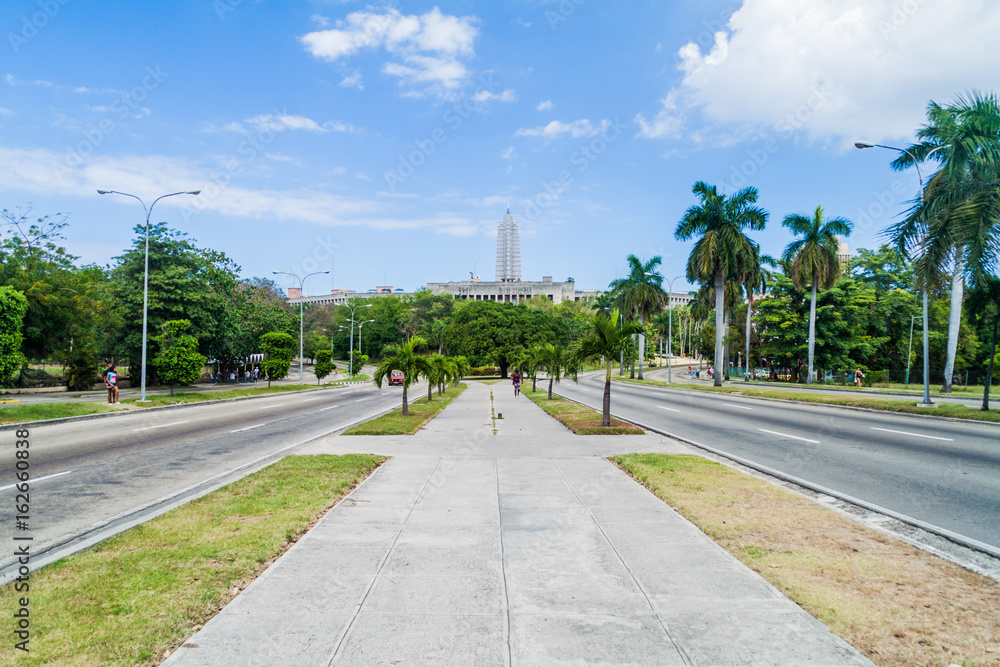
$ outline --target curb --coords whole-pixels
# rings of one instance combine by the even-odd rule
[[[21,428],[53,425],[72,422],[113,417],[125,414],[132,414],[163,411],[206,404],[217,404],[250,400],[261,398],[271,398],[282,393],[290,393],[302,394],[331,389],[349,384],[365,384],[370,381],[359,381],[361,382],[339,383],[335,385],[291,392],[278,392],[274,394],[269,394],[221,399],[200,401],[164,406],[123,410],[106,413],[99,413],[50,419],[0,424],[0,432]]]

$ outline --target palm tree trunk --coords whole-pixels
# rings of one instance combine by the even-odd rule
[[[992,377],[994,362],[996,355],[996,343],[998,328],[998,323],[1000,323],[1000,311],[994,317],[994,323],[989,361],[985,382],[983,404],[982,411],[989,411],[989,400],[992,381]]]
[[[427,396],[428,402],[432,401],[432,389],[434,384],[428,377],[428,391]]]
[[[644,333],[639,333],[639,360],[638,379],[643,380],[643,368],[645,364],[645,337]],[[640,324],[644,324],[644,313],[640,312],[639,317]]]
[[[551,374],[549,378],[548,395],[548,400],[552,400],[553,383],[554,379],[552,375]]]
[[[725,362],[723,344],[724,316],[725,312],[724,305],[725,288],[724,277],[722,271],[718,269],[715,279],[715,322],[716,326],[715,357],[714,359],[715,369],[713,376],[713,382],[714,386],[722,386],[722,376],[721,371]]]
[[[537,372],[536,374],[532,376],[533,385],[532,388],[532,393],[535,393],[537,390]],[[610,364],[609,367],[610,369]]]
[[[950,299],[950,306],[946,363],[944,371],[944,380],[941,393],[951,393],[961,320],[961,313],[964,288],[962,247],[957,247]]]
[[[744,380],[749,381],[748,375],[751,368],[750,357],[751,320],[752,316],[753,298],[752,290],[749,290],[749,296],[748,301],[745,334],[745,342],[746,354],[745,359],[746,371],[744,374]]]
[[[409,416],[408,408],[407,391],[407,387],[404,383],[403,387],[402,400],[402,416]]]
[[[603,398],[602,413],[602,426],[606,427],[610,427],[610,414],[611,392],[611,368],[609,364],[606,374],[606,379]]]
[[[814,278],[812,286],[810,312],[808,347],[808,367],[806,384],[811,384],[814,376],[815,327],[816,323],[816,307],[818,280]]]

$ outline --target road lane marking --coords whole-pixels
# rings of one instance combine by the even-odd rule
[[[58,477],[69,474],[74,471],[70,470],[31,479],[26,482],[18,482],[21,483],[26,483],[33,484],[41,481]],[[12,488],[16,486],[16,484],[12,484],[0,487],[0,491]]]
[[[178,425],[191,422],[189,420],[182,421],[165,424],[135,429],[134,428],[133,432],[143,431],[148,430],[162,428]]]
[[[813,440],[796,436],[773,431],[766,429],[759,428],[758,430],[771,434],[787,438],[794,439],[815,444],[821,444],[820,441]]]
[[[723,403],[723,405],[734,408],[738,409],[747,410],[753,410],[753,408],[733,404]]]
[[[265,425],[266,425],[266,423],[262,423],[256,425],[242,428],[230,431],[230,433],[236,433],[253,429],[261,427]]]
[[[316,397],[305,399],[301,402],[307,402],[316,400],[320,400],[328,397],[324,396],[319,396],[317,397]]]
[[[258,410],[262,410],[269,409],[282,406],[286,404],[273,404],[275,405],[264,406],[256,409]]]
[[[870,427],[874,430],[900,434],[916,437],[946,441],[955,441],[951,438],[948,438],[921,434],[889,429],[874,427]]]
[[[360,402],[364,401],[369,400],[367,397],[365,398],[358,399],[354,401],[352,402]]]
[[[335,406],[331,406],[324,408],[320,409],[320,411],[325,411],[339,407],[338,405],[333,405]]]
[[[659,408],[675,412],[680,412],[680,410],[660,405]]]

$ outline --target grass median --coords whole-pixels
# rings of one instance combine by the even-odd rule
[[[879,665],[995,665],[1000,647],[1000,584],[858,523],[795,493],[706,459],[690,455],[638,454],[615,457],[611,460],[651,490],[719,544]]]
[[[959,404],[939,402],[936,408],[918,408],[913,400],[887,399],[845,395],[839,391],[837,395],[823,394],[810,394],[749,386],[726,386],[718,387],[695,384],[675,383],[669,384],[663,381],[644,379],[616,378],[615,381],[663,387],[673,389],[707,392],[739,394],[745,396],[786,400],[798,402],[862,408],[891,412],[956,418],[977,421],[1000,423],[1000,410],[992,409],[986,412]]]
[[[0,644],[0,664],[153,665],[199,629],[344,495],[385,459],[370,455],[322,456],[289,456],[268,467],[106,541],[89,550],[54,563],[30,575],[30,592],[16,593],[11,584],[0,589],[0,610],[10,620],[18,597],[30,598],[31,637],[30,654],[13,649],[13,639]]]
[[[562,424],[578,435],[641,435],[645,433],[641,428],[612,417],[610,427],[602,427],[602,414],[590,408],[555,395],[549,401],[547,392],[541,389],[536,392],[522,391],[522,393]]]
[[[408,406],[409,416],[403,416],[401,407],[390,413],[355,426],[345,431],[342,435],[413,435],[432,419],[436,416],[466,389],[466,385],[461,383],[456,387],[447,387],[443,395],[438,396],[435,389],[432,400],[428,402],[426,396],[409,402]]]

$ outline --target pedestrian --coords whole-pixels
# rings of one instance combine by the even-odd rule
[[[105,383],[109,391],[109,404],[120,405],[119,398],[119,389],[116,369],[113,364],[109,364],[107,372],[105,376]]]
[[[113,404],[114,398],[114,391],[108,381],[108,376],[113,366],[109,361],[106,366],[106,368],[102,374],[102,380],[105,386],[108,390],[108,397],[107,404]]]
[[[515,397],[519,395],[520,391],[521,380],[521,376],[518,370],[515,370],[512,375],[512,381],[514,389],[514,393]]]
[[[861,380],[865,377],[859,366],[854,373],[855,386],[859,388],[861,387]]]

